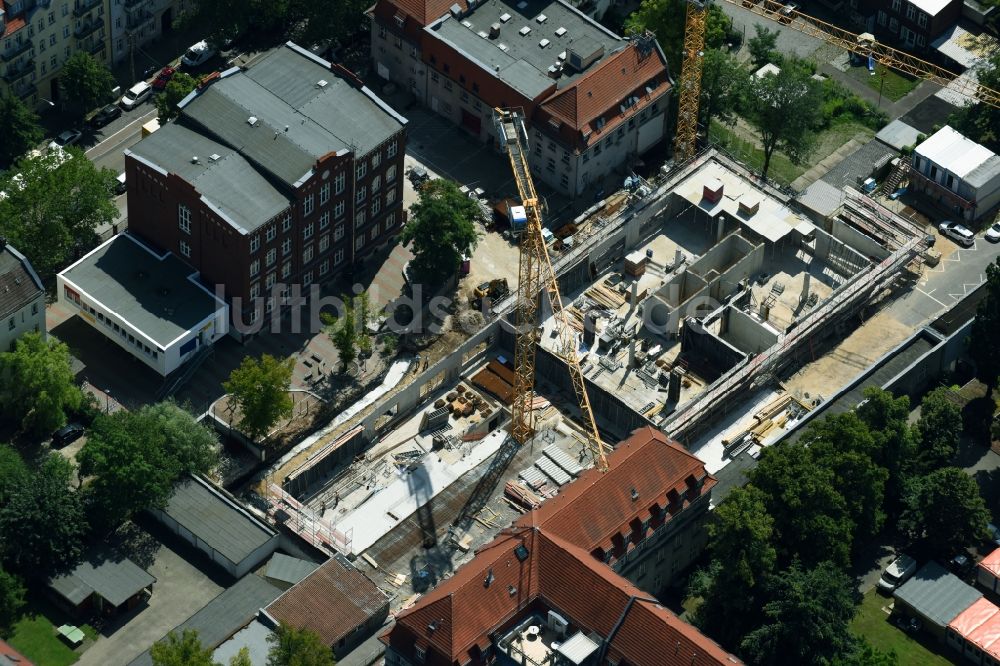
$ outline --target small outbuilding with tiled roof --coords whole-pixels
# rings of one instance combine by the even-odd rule
[[[976,582],[982,587],[994,593],[1000,593],[1000,548],[997,548],[981,560],[978,564],[976,570],[977,577]]]

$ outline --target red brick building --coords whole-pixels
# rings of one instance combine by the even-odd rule
[[[844,15],[852,17],[853,27],[862,27],[881,41],[897,45],[909,52],[920,53],[928,52],[934,39],[958,21],[962,14],[963,0],[848,0],[848,12]]]
[[[498,146],[491,112],[497,107],[522,107],[527,120],[531,149],[529,164],[537,178],[570,197],[600,188],[608,175],[620,173],[665,136],[667,103],[671,82],[664,55],[653,37],[622,39],[563,0],[526,0],[514,4],[499,0],[378,0],[371,12],[372,55],[378,75],[407,89],[417,100],[488,145]]]
[[[552,663],[631,666],[701,666],[742,663],[663,606],[653,596],[616,571],[616,563],[627,562],[629,553],[643,552],[658,562],[672,557],[672,540],[658,538],[691,515],[707,509],[714,480],[695,457],[651,427],[638,430],[609,456],[609,470],[603,474],[590,469],[558,496],[524,517],[477,553],[475,558],[397,617],[397,623],[382,639],[387,645],[386,666],[451,666],[471,664],[514,663],[536,666]],[[700,531],[699,521],[687,521],[685,530]]]
[[[289,43],[244,71],[234,68],[213,77],[182,102],[179,117],[126,151],[129,230],[159,248],[170,251],[196,268],[210,285],[222,285],[236,317],[251,325],[271,311],[276,285],[323,283],[358,264],[397,235],[405,221],[401,203],[406,119],[394,112],[349,72]]]

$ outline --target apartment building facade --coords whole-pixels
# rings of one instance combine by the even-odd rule
[[[958,21],[961,16],[963,4],[962,0],[877,0],[873,2],[862,0],[848,0],[849,9],[856,25],[862,25],[866,31],[873,33],[878,40],[897,45],[907,51],[917,53],[924,53],[931,49],[931,42],[945,30]]]
[[[45,290],[41,281],[26,257],[7,243],[5,239],[0,238],[0,351],[12,351],[18,339],[25,333],[34,332],[46,337],[45,312]]]
[[[563,194],[575,197],[599,188],[603,179],[652,147],[665,136],[668,93],[672,84],[662,52],[651,35],[629,40],[619,37],[564,1],[540,0],[512,5],[496,0],[454,4],[438,0],[379,0],[371,11],[372,55],[378,75],[405,88],[421,103],[486,144],[500,149],[492,116],[494,107],[522,109],[533,145],[528,162],[535,176]]]
[[[142,56],[134,52],[170,31],[179,15],[188,10],[192,0],[110,0],[110,14],[112,61],[116,64],[127,62],[130,56]],[[139,62],[147,62],[144,58]]]
[[[969,139],[946,125],[915,148],[912,159],[912,168],[909,179],[910,187],[945,208],[951,209],[955,216],[967,221],[975,222],[988,215],[994,214],[1000,204],[1000,157],[985,147]]]
[[[304,290],[352,269],[399,234],[405,221],[401,204],[406,119],[395,113],[350,73],[289,42],[245,71],[234,68],[209,80],[182,102],[180,116],[126,152],[130,230],[162,249],[171,251],[197,269],[206,283],[221,286],[236,318],[252,328],[277,308],[295,285]]]
[[[90,53],[99,61],[108,65],[110,61],[108,0],[0,0],[0,93],[8,93],[20,99],[32,109],[43,110],[59,103],[61,96],[59,77],[62,66],[69,57],[79,51]]]

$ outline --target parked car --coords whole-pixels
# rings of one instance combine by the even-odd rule
[[[152,93],[152,88],[149,83],[143,81],[132,86],[121,99],[121,106],[126,110],[131,110],[136,107],[144,101],[149,98]]]
[[[114,191],[116,195],[124,194],[127,190],[126,181],[126,172],[121,172],[117,177]]]
[[[959,244],[965,247],[971,247],[974,242],[975,236],[970,230],[960,223],[949,221],[944,221],[939,224],[939,232]]]
[[[904,554],[896,558],[885,570],[879,580],[877,586],[879,590],[889,594],[909,579],[917,571],[917,565],[916,560],[909,556]]]
[[[987,241],[994,242],[1000,242],[1000,222],[996,222],[988,228],[984,236]]]
[[[191,46],[182,58],[181,62],[184,67],[190,68],[194,68],[203,64],[215,55],[215,50],[209,45],[207,41],[203,40]]]
[[[779,12],[778,19],[780,23],[785,24],[791,23],[798,14],[798,5],[794,3],[786,3]]]
[[[102,128],[123,114],[121,108],[113,104],[109,104],[104,107],[91,118],[90,123],[93,128]]]
[[[54,141],[50,142],[50,147],[56,146],[63,147],[75,144],[83,134],[80,130],[73,129],[64,131],[57,136]]]
[[[155,91],[162,91],[167,85],[172,78],[176,70],[174,68],[167,66],[162,69],[157,77],[152,84],[152,89]]]
[[[995,547],[1000,547],[1000,530],[997,526],[992,523],[988,523],[987,529],[989,537],[986,543],[991,544]]]
[[[84,426],[74,422],[66,425],[54,433],[52,437],[52,446],[60,448],[69,444],[78,439],[84,434],[85,430]]]

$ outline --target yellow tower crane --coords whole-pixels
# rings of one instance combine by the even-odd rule
[[[526,212],[527,222],[520,235],[517,298],[515,313],[516,338],[515,349],[515,371],[510,434],[520,444],[527,442],[534,432],[532,404],[534,395],[535,363],[535,346],[538,341],[538,314],[541,288],[547,294],[559,336],[559,353],[568,367],[586,433],[586,443],[598,469],[605,472],[608,467],[604,444],[601,440],[585,386],[583,374],[576,351],[576,337],[567,320],[563,309],[556,276],[542,236],[540,204],[528,166],[528,139],[521,109],[497,109],[493,112],[498,135],[509,156],[520,198]]]
[[[795,10],[787,9],[784,3],[773,0],[720,0],[729,4],[741,6],[753,13],[863,57],[870,57],[879,64],[915,77],[949,87],[956,92],[993,107],[1000,108],[1000,92],[989,88],[968,77],[963,78],[944,68],[876,41],[870,33],[856,34]],[[689,0],[686,13],[683,59],[681,71],[679,108],[674,151],[677,162],[693,157],[696,148],[704,41],[708,1]]]

